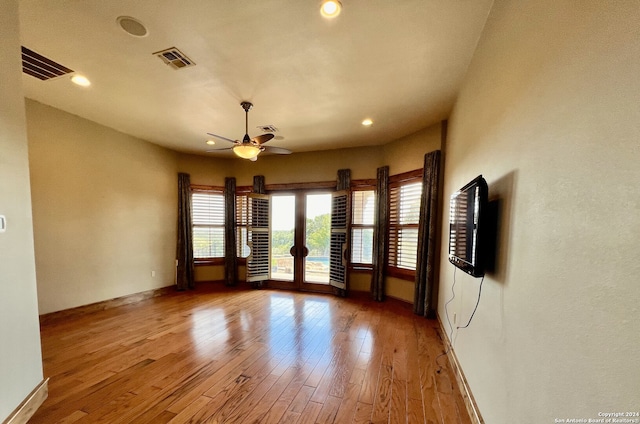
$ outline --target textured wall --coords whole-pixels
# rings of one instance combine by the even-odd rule
[[[550,0],[530,2],[496,0],[450,120],[445,171],[445,192],[447,196],[481,173],[488,180],[490,196],[500,201],[497,268],[485,278],[479,307],[469,329],[453,331],[456,352],[486,423],[551,423],[556,418],[598,418],[598,412],[637,410],[640,387],[639,323],[640,275],[640,207],[637,184],[640,179],[640,8],[636,0],[610,2]],[[458,324],[465,324],[476,302],[480,281],[460,272],[456,273],[456,297],[447,308],[451,321],[456,313]],[[454,267],[446,261],[446,243],[442,245],[439,315],[446,324],[444,303],[451,297]]]
[[[27,100],[27,112],[36,258],[40,313],[47,313],[174,284],[177,210],[177,160],[173,152],[51,107]]]

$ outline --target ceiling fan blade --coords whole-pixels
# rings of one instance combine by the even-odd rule
[[[235,142],[237,141],[229,139],[225,137],[211,133],[208,133],[206,134],[220,139],[226,141],[233,143],[237,143]]]
[[[260,145],[265,143],[274,138],[274,134],[269,133],[265,133],[267,134],[260,135],[253,138],[254,139],[251,140]]]
[[[293,153],[289,150],[284,148],[269,146],[264,146],[263,148],[265,153],[284,154],[290,154]]]
[[[206,153],[222,151],[228,150],[232,150],[234,148],[232,147],[225,147],[227,148],[213,149],[207,150],[205,151]]]

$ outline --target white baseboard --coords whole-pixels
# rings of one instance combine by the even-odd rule
[[[484,424],[484,422],[461,367],[452,346],[446,331],[439,316],[438,315],[437,320],[440,326],[441,333],[445,346],[451,346],[451,348],[447,350],[447,357],[452,368],[461,393],[471,420],[473,424]]]
[[[2,424],[26,424],[33,415],[46,399],[48,395],[48,379],[45,379],[38,384],[32,391],[14,411]]]

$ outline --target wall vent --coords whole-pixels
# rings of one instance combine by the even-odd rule
[[[171,47],[171,48],[160,51],[152,53],[161,59],[164,63],[170,66],[175,69],[180,69],[188,67],[195,66],[194,62],[175,47]]]
[[[23,72],[41,80],[48,80],[72,73],[75,72],[74,71],[29,49],[23,46],[22,47],[22,68]]]
[[[261,125],[263,126],[258,126],[257,128],[266,133],[271,133],[276,132],[279,130],[273,125]]]

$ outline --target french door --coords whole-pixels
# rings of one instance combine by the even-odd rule
[[[252,194],[249,196],[247,238],[251,253],[247,258],[247,282],[269,281],[269,287],[322,292],[332,292],[331,286],[346,290],[348,231],[348,193],[305,190],[290,192],[280,192],[269,195]]]
[[[294,192],[272,194],[270,211],[271,223],[271,250],[270,255],[271,271],[269,287],[273,287],[321,292],[331,292],[330,279],[331,216],[331,193],[321,192],[298,191]]]

